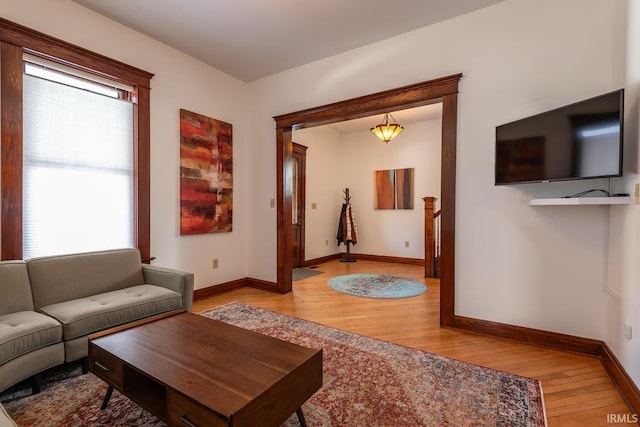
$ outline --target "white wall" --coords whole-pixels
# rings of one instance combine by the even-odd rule
[[[50,0],[0,1],[0,15],[4,18],[156,74],[151,81],[151,255],[156,257],[155,265],[179,268],[194,272],[196,289],[247,276],[246,254],[248,221],[247,186],[248,165],[246,159],[248,151],[247,100],[247,85],[165,45],[122,26],[70,1]],[[234,176],[234,204],[233,231],[229,233],[181,237],[179,231],[179,111],[180,107],[233,124]],[[219,258],[220,269],[211,269],[211,259]]]
[[[384,144],[367,131],[345,134],[343,139],[345,182],[349,185],[359,233],[359,242],[351,248],[354,253],[411,258],[424,258],[424,204],[422,197],[429,196],[440,197],[441,123],[441,119],[421,122],[403,124],[405,130],[390,143]],[[403,210],[374,210],[374,170],[414,168],[414,186],[413,209]],[[405,247],[405,241],[409,241],[409,247]]]
[[[253,177],[251,183],[252,199],[264,194],[275,195],[275,162],[266,168],[265,159],[275,159],[273,122],[261,119],[395,87],[461,72],[458,118],[456,244],[456,312],[462,315],[599,339],[604,338],[605,297],[602,289],[605,272],[606,207],[529,207],[528,200],[533,197],[564,195],[607,184],[603,182],[556,183],[515,187],[495,187],[493,183],[494,165],[494,134],[496,125],[613,90],[625,84],[618,71],[626,36],[617,31],[617,11],[627,0],[600,1],[596,0],[531,1],[509,0],[486,9],[275,75],[249,84],[255,101],[253,137],[256,141],[273,141],[256,146],[253,166],[264,168],[264,174]],[[249,276],[275,281],[275,243],[270,228],[250,251]],[[258,207],[252,234],[258,236],[259,224],[275,224],[275,211]]]
[[[297,130],[293,134],[293,141],[308,147],[306,160],[305,247],[305,259],[310,260],[334,254],[339,252],[336,239],[337,229],[337,220],[341,205],[342,190],[344,185],[342,165],[340,161],[341,155],[341,134],[327,126],[321,126]],[[316,208],[311,208],[314,203]]]
[[[640,304],[640,265],[637,258],[640,253],[640,208],[634,205],[625,209],[612,210],[610,224],[609,265],[605,314],[605,341],[613,351],[637,385],[640,385]],[[640,181],[638,141],[640,132],[640,0],[628,0],[628,12],[621,8],[619,13],[621,17],[620,30],[627,33],[626,50],[626,65],[624,72],[626,81],[625,96],[625,160],[624,164],[625,188],[633,195],[634,185]],[[625,339],[623,332],[625,323],[632,327],[632,340]],[[623,21],[628,17],[628,22]]]
[[[336,246],[337,225],[345,188],[349,188],[359,236],[359,242],[351,247],[351,253],[409,258],[424,258],[424,213],[422,197],[429,196],[440,198],[441,125],[441,119],[410,123],[402,123],[405,129],[398,137],[386,145],[367,130],[340,134],[327,126],[314,127],[294,131],[293,140],[309,147],[307,154],[307,193],[306,212],[307,216],[305,250],[307,260],[346,251],[345,245]],[[373,209],[374,189],[374,170],[414,168],[414,208],[409,210],[377,210]],[[382,117],[372,118],[372,126],[376,124]],[[317,208],[312,210],[311,203],[316,203]],[[405,241],[409,241],[409,247],[405,247]]]

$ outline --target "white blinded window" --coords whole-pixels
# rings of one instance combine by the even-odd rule
[[[25,61],[23,123],[23,258],[134,246],[134,175],[133,152],[133,103],[119,98],[123,88],[108,87],[103,81],[95,82]]]

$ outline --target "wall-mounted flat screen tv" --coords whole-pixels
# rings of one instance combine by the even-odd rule
[[[622,176],[624,89],[612,92],[496,127],[496,145],[495,184],[499,185],[613,177]]]

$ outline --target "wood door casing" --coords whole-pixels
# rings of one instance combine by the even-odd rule
[[[277,233],[276,251],[277,255],[277,291],[283,293],[292,292],[291,259],[291,230],[288,225],[291,208],[291,190],[288,179],[292,152],[292,130],[329,124],[376,114],[440,102],[443,102],[442,134],[441,185],[441,198],[442,222],[440,323],[444,326],[453,325],[455,316],[455,229],[457,106],[458,86],[463,74],[456,74],[444,77],[346,100],[274,117],[276,124],[276,165],[277,215],[276,219]]]
[[[305,214],[306,192],[306,147],[299,144],[293,143],[292,156],[292,232],[291,240],[292,242],[292,268],[300,267],[304,264],[305,256]]]

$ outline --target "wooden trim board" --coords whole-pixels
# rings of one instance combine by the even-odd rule
[[[458,330],[480,334],[536,346],[598,358],[625,401],[635,414],[640,414],[640,391],[614,354],[605,342],[597,340],[552,332],[460,316],[455,315],[450,328]]]

